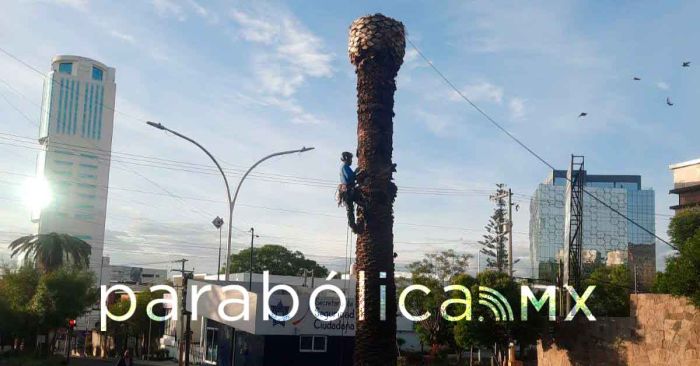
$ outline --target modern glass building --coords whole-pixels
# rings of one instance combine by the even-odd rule
[[[104,276],[109,276],[109,269],[103,266],[103,254],[105,222],[111,153],[115,95],[115,69],[94,60],[77,56],[55,56],[52,61],[52,66],[44,85],[39,141],[42,146],[37,162],[37,178],[45,182],[51,193],[51,200],[49,205],[33,212],[32,219],[37,225],[37,233],[55,232],[71,234],[84,240],[93,247],[89,266],[95,273],[98,281]],[[109,283],[107,277],[103,283]]]
[[[554,170],[546,180],[538,186],[530,202],[530,256],[533,276],[543,279],[555,279],[558,268],[558,259],[564,258],[564,224],[565,220],[564,197],[566,185],[566,170]],[[655,244],[654,236],[639,228],[588,195],[583,196],[583,254],[584,264],[596,261],[609,262],[627,261],[629,244],[640,245],[648,245],[653,248]],[[653,189],[642,189],[640,175],[592,175],[585,173],[584,187],[587,191],[618,211],[622,212],[651,232],[655,233],[655,206]]]

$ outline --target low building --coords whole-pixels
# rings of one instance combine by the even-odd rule
[[[197,314],[192,319],[190,326],[192,334],[190,360],[196,363],[215,365],[247,365],[252,366],[283,365],[303,365],[307,366],[322,365],[352,365],[355,330],[355,278],[345,276],[341,279],[310,278],[270,275],[269,290],[278,285],[286,285],[293,289],[299,298],[298,310],[294,316],[284,321],[263,320],[263,278],[261,274],[254,274],[251,282],[247,273],[230,274],[230,281],[224,281],[222,276],[207,276],[197,275],[187,283],[190,292],[195,285],[199,289],[211,284],[211,291],[202,294],[197,301]],[[346,300],[346,309],[337,320],[325,322],[313,314],[308,302],[315,287],[327,284],[333,285],[342,291]],[[223,320],[218,311],[222,301],[234,299],[243,300],[241,293],[237,291],[225,291],[225,286],[237,285],[247,289],[251,286],[248,303],[250,319]],[[161,341],[161,347],[170,350],[171,356],[176,357],[181,350],[184,331],[182,322],[167,321],[165,328],[165,333]],[[421,349],[420,342],[413,328],[414,324],[398,315],[397,320],[397,340],[405,351],[417,351]],[[288,314],[293,305],[292,297],[286,291],[277,291],[271,294],[269,301],[270,312],[281,316]],[[323,291],[318,296],[315,303],[319,312],[327,316],[333,314],[339,309],[340,301],[337,295],[330,291]],[[242,304],[224,304],[225,314],[234,317],[242,312]],[[193,306],[190,295],[186,300],[186,311],[193,312]],[[180,278],[174,278],[175,287],[180,284]]]
[[[148,285],[164,284],[167,280],[167,270],[146,268],[129,266],[112,265],[110,268],[110,283],[117,284]]]
[[[263,320],[263,287],[262,276],[255,273],[249,293],[250,319],[246,320],[229,321],[220,317],[218,309],[223,300],[235,298],[241,294],[235,291],[224,293],[223,286],[238,285],[248,289],[248,274],[232,275],[231,281],[222,281],[217,279],[191,280],[190,284],[200,287],[212,285],[212,291],[198,300],[198,315],[201,327],[199,343],[203,363],[222,365],[240,364],[265,366],[270,365],[351,365],[355,331],[355,279],[335,280],[315,279],[318,284],[332,284],[343,290],[346,298],[346,308],[342,316],[335,321],[325,322],[313,316],[308,302],[314,286],[300,277],[282,276],[271,276],[269,287],[288,285],[297,293],[300,305],[295,316],[285,321]],[[271,312],[278,315],[288,314],[293,305],[293,298],[283,290],[271,294],[269,304]],[[321,293],[316,300],[318,310],[325,314],[336,313],[340,303],[336,295],[326,291]],[[226,313],[232,316],[242,313],[242,305],[230,304],[225,307]],[[192,304],[188,297],[187,310],[192,312]]]
[[[697,159],[670,165],[669,168],[673,173],[674,188],[669,193],[678,195],[679,204],[669,207],[676,211],[691,207],[700,206],[700,159]]]

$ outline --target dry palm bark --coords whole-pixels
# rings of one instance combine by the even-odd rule
[[[350,27],[349,48],[350,61],[356,67],[358,107],[358,141],[357,154],[359,171],[357,176],[360,204],[358,208],[357,222],[360,229],[357,240],[356,270],[365,272],[364,320],[357,319],[354,354],[354,365],[371,366],[395,365],[397,360],[396,329],[396,292],[394,278],[393,247],[393,203],[396,196],[396,187],[392,180],[393,120],[394,93],[396,89],[395,78],[402,63],[405,51],[405,31],[402,23],[379,14],[357,18]],[[380,320],[380,285],[386,285],[386,320]],[[361,308],[361,294],[358,286],[357,309]],[[380,278],[380,272],[386,272],[386,278]]]

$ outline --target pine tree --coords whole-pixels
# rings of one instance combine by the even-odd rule
[[[502,272],[506,272],[508,259],[507,248],[507,236],[505,232],[507,209],[507,204],[506,200],[508,192],[504,184],[496,184],[497,188],[496,193],[492,197],[496,205],[494,211],[485,227],[487,233],[483,235],[483,239],[478,243],[482,245],[480,252],[486,256],[487,267]]]

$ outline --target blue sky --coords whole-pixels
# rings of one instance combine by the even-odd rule
[[[76,54],[96,59],[117,69],[117,111],[112,150],[197,164],[210,163],[195,147],[146,127],[140,119],[156,120],[198,139],[229,167],[242,170],[260,157],[278,150],[314,145],[316,151],[266,162],[243,188],[234,219],[234,251],[248,245],[246,230],[253,225],[261,236],[257,243],[284,244],[332,267],[344,262],[346,235],[342,209],[335,207],[333,187],[337,178],[339,152],[356,146],[355,74],[347,56],[347,29],[353,18],[378,11],[404,22],[411,40],[472,100],[556,167],[566,167],[571,153],[585,155],[589,173],[642,174],[643,186],[656,189],[657,233],[664,237],[673,200],[667,193],[673,182],[667,165],[698,157],[699,113],[696,67],[680,68],[683,60],[700,61],[696,41],[700,32],[693,15],[700,11],[698,2],[624,2],[612,3],[570,2],[381,2],[264,2],[168,1],[97,2],[68,0],[7,2],[0,17],[0,45],[40,70],[48,70],[52,55]],[[394,161],[398,164],[395,236],[400,265],[419,258],[422,253],[450,248],[473,253],[491,210],[487,191],[500,181],[508,184],[517,193],[522,209],[515,215],[515,256],[528,256],[528,199],[549,170],[458,99],[410,47],[399,75],[396,102]],[[112,163],[105,250],[117,264],[136,264],[188,257],[197,271],[214,270],[219,238],[209,221],[226,213],[225,194],[219,176],[192,171],[165,169],[120,158]],[[17,174],[34,174],[36,151],[5,140],[0,146],[0,184],[3,201],[0,207],[0,229],[4,241],[32,230],[27,209],[18,203]],[[36,73],[0,54],[0,93],[31,120],[38,121],[42,79]],[[38,129],[2,99],[0,103],[0,132],[34,138]],[[667,250],[658,244],[659,264]],[[519,273],[530,275],[525,260]],[[676,102],[672,108],[665,105],[666,96]],[[582,110],[590,114],[584,119],[576,119]],[[0,256],[8,258],[3,246]]]

